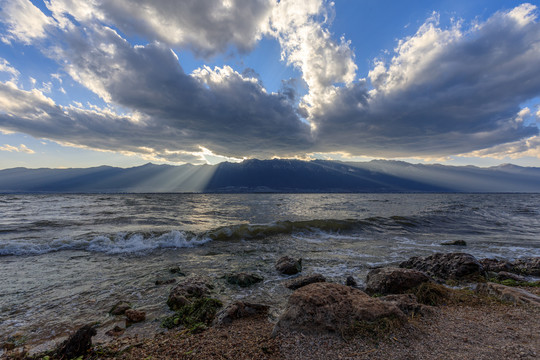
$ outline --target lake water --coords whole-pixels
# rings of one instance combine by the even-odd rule
[[[320,272],[330,280],[343,283],[350,274],[362,283],[370,267],[399,262],[412,256],[454,251],[465,251],[479,258],[488,257],[507,259],[540,255],[540,194],[136,194],[94,195],[0,195],[0,342],[15,334],[22,335],[29,346],[41,343],[49,346],[70,331],[88,322],[101,321],[97,341],[107,340],[102,333],[122,321],[106,314],[118,299],[128,300],[137,308],[147,311],[147,322],[129,328],[129,334],[158,330],[161,318],[170,313],[165,304],[171,285],[155,286],[155,280],[171,278],[170,268],[178,267],[187,275],[203,275],[211,278],[216,286],[215,296],[226,302],[236,298],[271,304],[274,316],[278,314],[290,292],[282,284],[283,278],[274,271],[275,260],[284,254],[303,258],[304,274]],[[264,276],[263,283],[247,289],[240,289],[225,283],[221,276],[232,271],[247,271]],[[467,248],[441,246],[441,241],[467,240]]]

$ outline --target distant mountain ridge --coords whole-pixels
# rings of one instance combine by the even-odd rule
[[[184,165],[178,166],[149,164],[125,169],[107,166],[76,169],[36,169],[16,168],[0,170],[0,193],[112,193],[133,192],[137,193],[158,192],[192,192],[215,193],[255,192],[464,192],[540,192],[540,167],[524,167],[508,164],[487,168],[471,166],[448,166],[437,164],[412,164],[400,161],[375,160],[368,162],[346,162],[319,160],[307,161],[282,159],[264,160],[253,159],[237,163],[222,163],[215,165]]]

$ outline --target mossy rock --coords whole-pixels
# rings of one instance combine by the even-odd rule
[[[190,304],[187,304],[178,309],[175,314],[164,319],[162,323],[162,326],[169,329],[180,326],[183,326],[193,332],[200,332],[210,325],[216,315],[218,309],[222,307],[222,302],[216,299],[204,297],[193,300]]]

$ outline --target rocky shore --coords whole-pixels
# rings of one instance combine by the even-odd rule
[[[161,320],[161,331],[148,338],[130,337],[125,334],[125,328],[146,322],[146,313],[121,300],[111,305],[110,316],[125,319],[125,327],[116,326],[106,331],[111,341],[104,345],[93,345],[92,339],[99,324],[86,324],[51,350],[31,355],[15,338],[7,339],[3,345],[5,359],[303,359],[538,359],[540,353],[540,258],[520,259],[514,262],[492,259],[477,259],[467,253],[453,252],[409,259],[395,266],[373,269],[368,274],[363,288],[350,276],[341,284],[328,282],[323,274],[302,274],[302,260],[285,256],[276,260],[275,269],[283,278],[283,286],[291,290],[287,303],[277,319],[269,318],[269,305],[240,300],[224,303],[214,291],[215,281],[221,281],[243,288],[255,287],[264,280],[259,274],[230,273],[219,279],[192,276],[168,279],[161,284],[172,286],[166,303],[173,313]]]

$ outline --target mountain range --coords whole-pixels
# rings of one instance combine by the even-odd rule
[[[250,159],[237,164],[226,162],[214,165],[194,165],[188,164],[179,166],[150,164],[129,168],[121,168],[106,166],[75,169],[38,169],[16,168],[0,170],[0,193],[115,193],[190,192],[219,193],[255,192],[473,192],[540,192],[540,167],[524,167],[508,164],[485,168],[473,166],[448,166],[436,164],[415,164],[399,161],[375,160],[368,162],[346,162],[319,160],[307,161],[283,159],[263,160]]]

